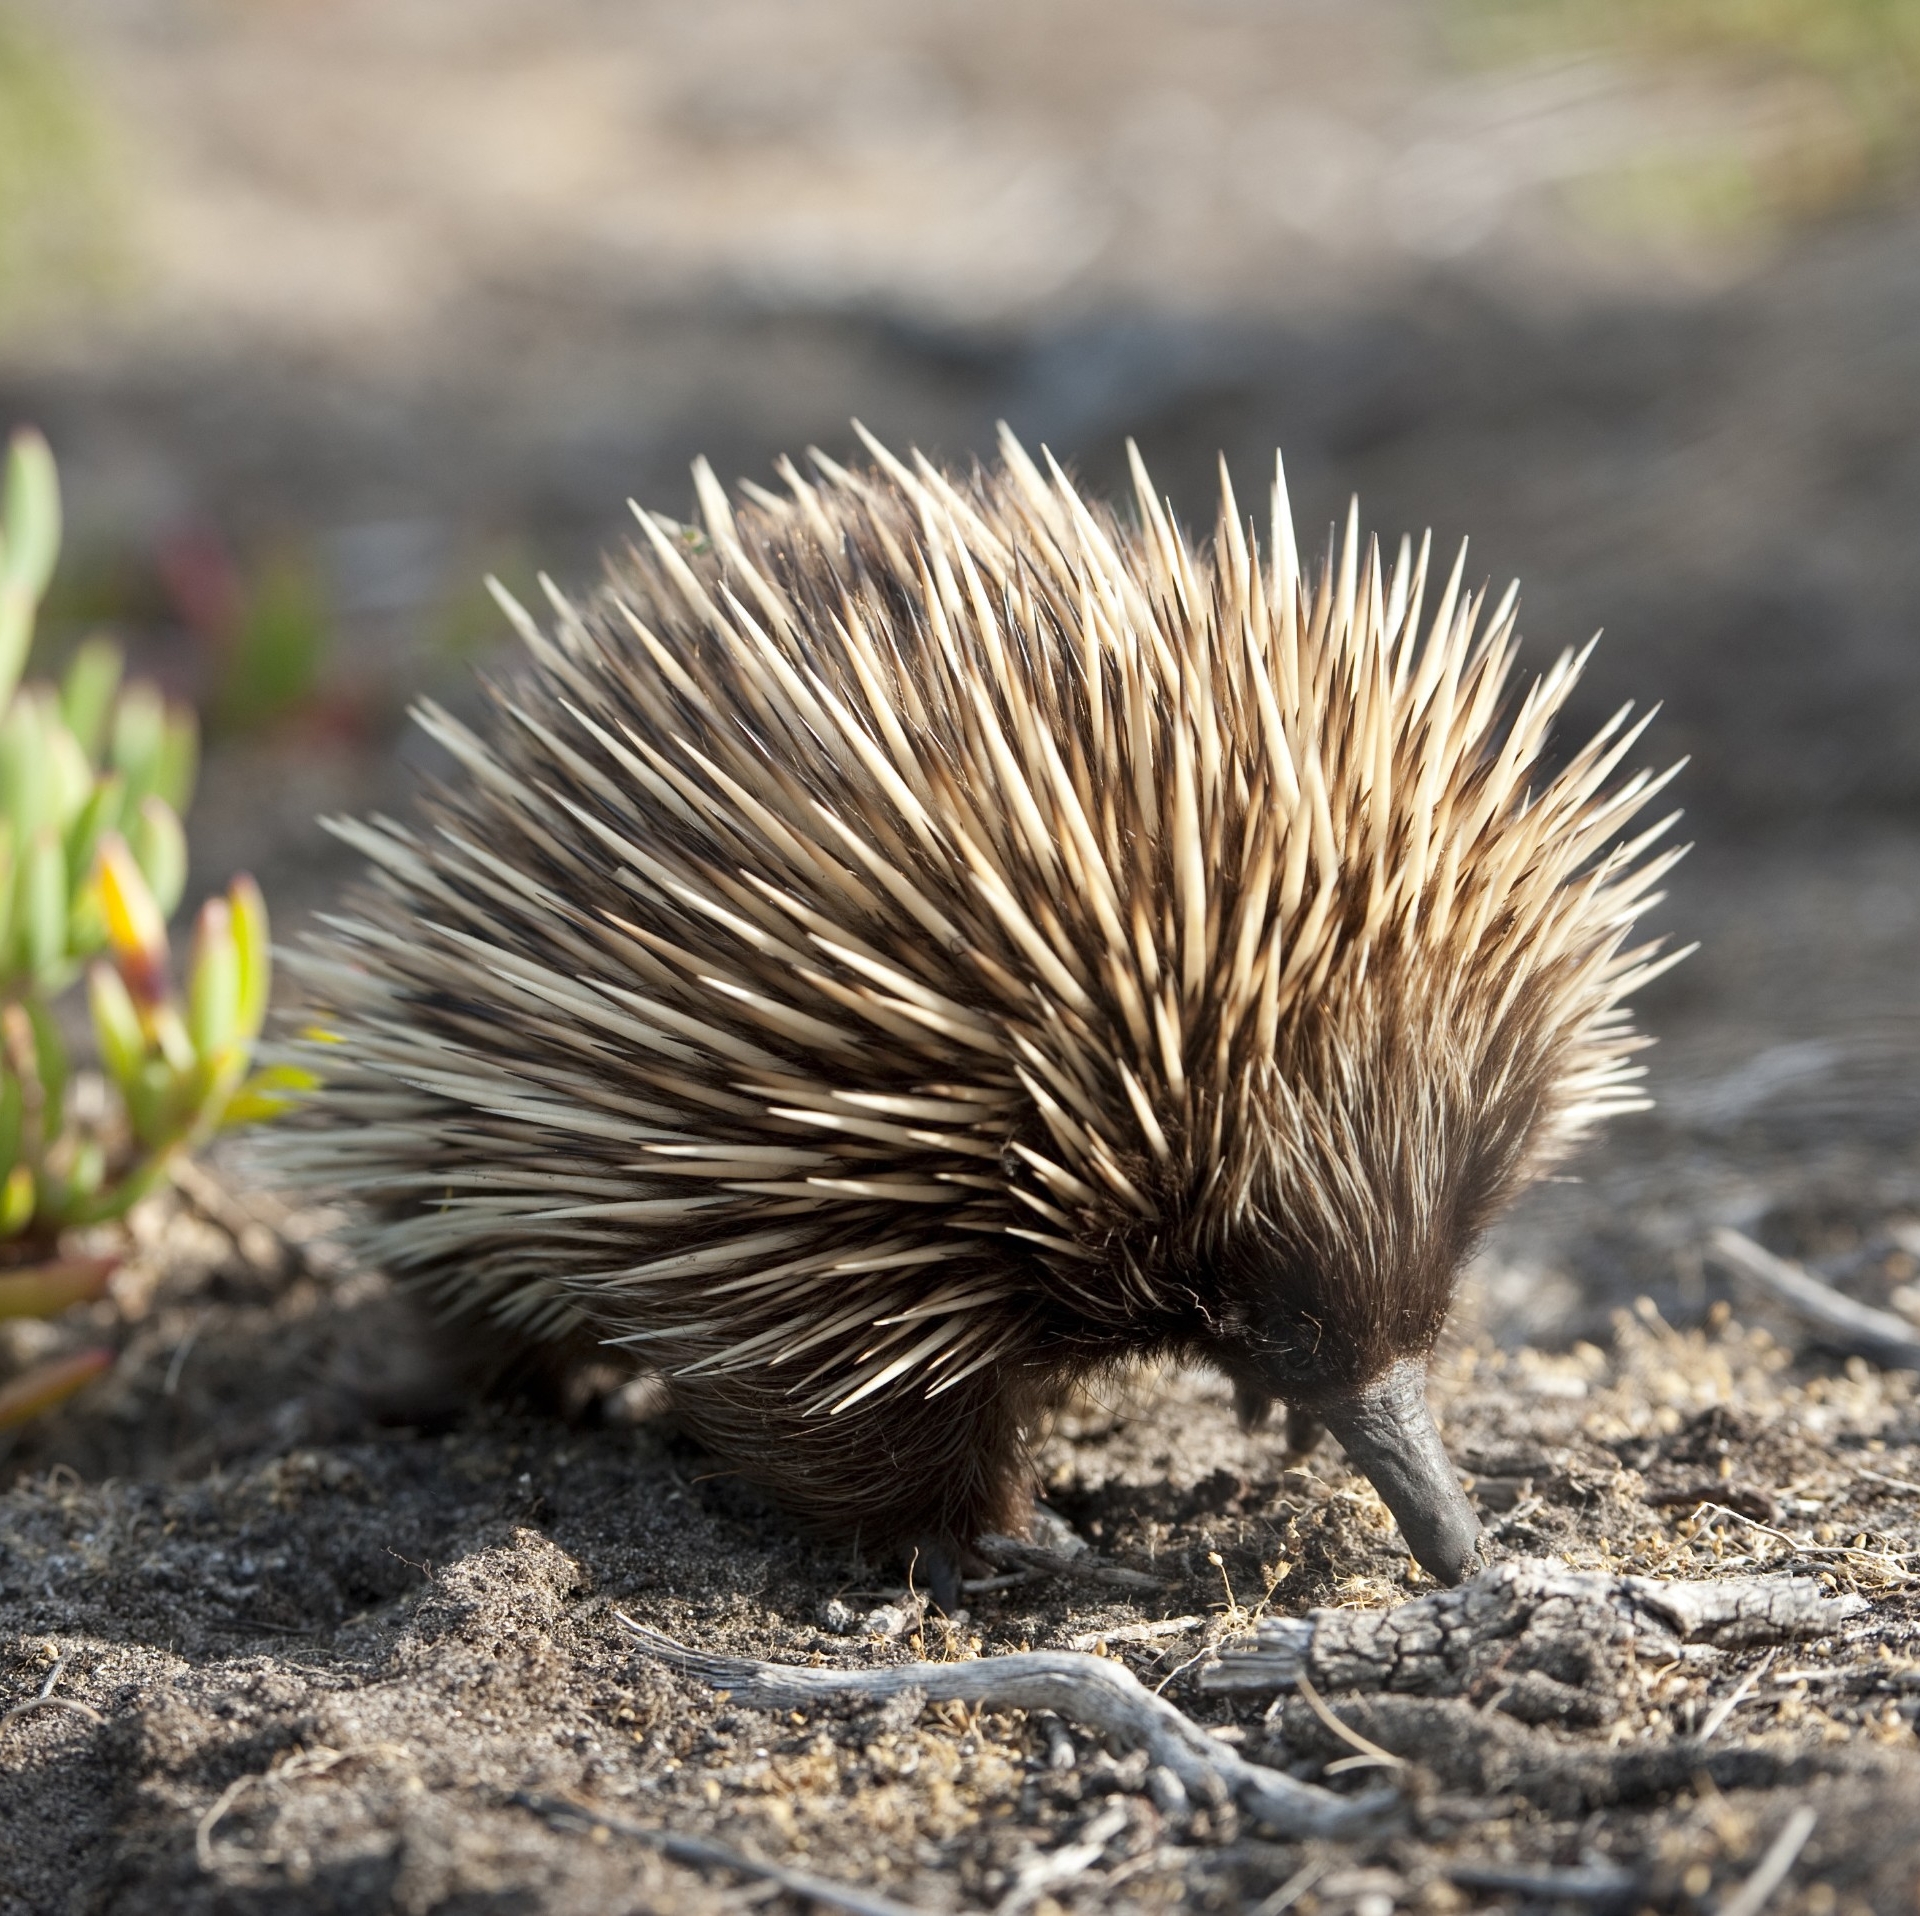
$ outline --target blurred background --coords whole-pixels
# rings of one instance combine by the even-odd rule
[[[1111,486],[1130,433],[1191,521],[1210,518],[1218,452],[1256,500],[1284,444],[1304,543],[1358,491],[1374,527],[1473,538],[1470,574],[1523,580],[1523,625],[1537,661],[1606,627],[1579,717],[1663,699],[1654,749],[1694,757],[1682,788],[1697,844],[1661,928],[1704,947],[1648,1000],[1661,1105],[1531,1203],[1485,1260],[1483,1309],[1509,1335],[1590,1333],[1637,1291],[1687,1317],[1715,1296],[1693,1247],[1712,1221],[1752,1228],[1871,1300],[1920,1313],[1920,611],[1920,0],[309,0],[0,0],[0,423],[38,422],[60,455],[71,528],[41,662],[103,625],[204,714],[210,758],[192,827],[196,895],[252,868],[287,934],[351,869],[314,815],[400,805],[417,762],[403,710],[419,691],[466,704],[474,667],[507,656],[481,575],[591,582],[634,497],[689,514],[691,457],[761,479],[779,452],[853,447],[849,419],[959,461],[988,449],[997,418]]]

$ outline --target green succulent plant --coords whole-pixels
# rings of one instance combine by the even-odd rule
[[[144,681],[125,681],[119,649],[99,638],[80,647],[60,685],[21,681],[39,606],[52,576],[60,542],[60,499],[53,454],[35,431],[13,434],[0,499],[0,1255],[12,1250],[18,1262],[0,1275],[0,1316],[47,1315],[102,1292],[111,1263],[44,1259],[65,1228],[116,1219],[163,1180],[181,1152],[194,1150],[223,1126],[271,1114],[295,1084],[287,1071],[250,1069],[271,985],[268,918],[258,887],[244,875],[200,909],[182,981],[176,981],[166,922],[186,888],[187,844],[181,821],[197,771],[195,715]],[[84,972],[94,1043],[110,1095],[81,1115],[55,1001]],[[37,1414],[99,1369],[97,1351],[38,1368],[0,1390],[0,1429]]]

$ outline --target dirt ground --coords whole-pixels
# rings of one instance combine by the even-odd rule
[[[1472,1870],[1613,1867],[1611,1907],[1725,1909],[1793,1806],[1820,1819],[1777,1909],[1912,1911],[1920,1798],[1920,1383],[1807,1353],[1720,1303],[1683,1332],[1647,1303],[1621,1312],[1602,1342],[1502,1350],[1483,1328],[1497,1272],[1476,1286],[1437,1383],[1448,1438],[1490,1526],[1490,1555],[1673,1578],[1795,1571],[1866,1605],[1819,1640],[1696,1648],[1660,1663],[1594,1649],[1460,1696],[1327,1697],[1348,1728],[1398,1757],[1402,1806],[1374,1837],[1344,1842],[1276,1842],[1231,1806],[1157,1806],[1137,1759],[1041,1718],[899,1704],[766,1715],[665,1670],[627,1644],[616,1610],[709,1651],[845,1666],[1100,1645],[1248,1754],[1311,1780],[1352,1751],[1293,1697],[1214,1697],[1196,1686],[1198,1653],[1264,1615],[1392,1604],[1427,1588],[1371,1491],[1331,1454],[1285,1469],[1272,1441],[1239,1432],[1222,1386],[1175,1376],[1068,1415],[1041,1456],[1048,1502],[1133,1588],[1038,1570],[970,1595],[964,1617],[926,1614],[896,1576],[798,1542],[711,1459],[615,1400],[573,1425],[492,1406],[432,1428],[391,1428],[371,1415],[409,1368],[407,1323],[382,1279],[329,1264],[312,1216],[259,1224],[260,1194],[207,1189],[142,1216],[143,1248],[120,1280],[126,1354],[102,1393],[15,1442],[0,1534],[0,1680],[8,1697],[64,1699],[9,1722],[0,1804],[8,1861],[0,1910],[565,1911],[738,1908],[750,1881],[669,1863],[630,1838],[534,1814],[529,1795],[725,1844],[928,1909],[1257,1908],[1311,1865],[1305,1911],[1498,1906]],[[1782,1246],[1843,1259],[1866,1295],[1913,1269],[1914,1210],[1774,1222]],[[1092,1853],[1063,1876],[1043,1864],[1093,1830]]]
[[[1204,1651],[1264,1618],[1379,1607],[1428,1593],[1369,1489],[1328,1449],[1291,1470],[1207,1379],[1167,1376],[1065,1418],[1043,1452],[1044,1495],[1095,1561],[1006,1572],[943,1620],[884,1569],[809,1546],[635,1397],[585,1383],[573,1419],[431,1400],[432,1351],[380,1274],[344,1262],[321,1212],[286,1212],[237,1155],[138,1214],[111,1301],[51,1326],[0,1326],[0,1371],[90,1341],[121,1353],[98,1388],[0,1447],[0,1916],[106,1911],[545,1913],[801,1907],[749,1874],[673,1862],[614,1823],[701,1836],[932,1912],[1193,1908],[1336,1916],[1543,1906],[1757,1916],[1743,1892],[1800,1806],[1818,1815],[1768,1912],[1920,1912],[1920,1380],[1845,1357],[1729,1281],[1704,1248],[1727,1225],[1920,1323],[1920,546],[1920,212],[1895,197],[1794,231],[1623,238],[1567,215],[1569,177],[1673,134],[1752,141],[1783,125],[1776,94],[1689,74],[1646,85],[1601,64],[1490,77],[1446,67],[1421,6],[700,6],[76,0],[56,16],[110,109],[124,177],[123,270],[105,293],[0,326],[0,415],[44,423],[64,460],[75,566],[104,577],[186,526],[310,552],[332,608],[326,698],[359,716],[215,740],[192,825],[198,886],[252,867],[289,934],[350,870],[314,815],[400,807],[425,756],[398,718],[413,691],[465,699],[470,661],[434,640],[446,598],[488,563],[589,577],[629,494],[683,512],[694,453],[750,476],[812,440],[844,455],[850,418],[963,458],[1004,418],[1110,485],[1131,432],[1190,518],[1206,514],[1219,451],[1254,498],[1282,441],[1304,530],[1361,498],[1382,527],[1474,535],[1474,569],[1523,576],[1535,657],[1608,627],[1578,723],[1629,697],[1667,701],[1655,746],[1694,757],[1681,789],[1697,842],[1659,927],[1702,949],[1647,997],[1657,1111],[1623,1123],[1502,1225],[1470,1274],[1435,1395],[1498,1559],[1685,1580],[1796,1573],[1866,1605],[1826,1636],[1636,1651],[1600,1641],[1445,1695],[1326,1691],[1340,1736],[1301,1698],[1203,1689]],[[1228,1804],[1177,1801],[1129,1754],[1047,1718],[900,1703],[767,1715],[664,1669],[624,1638],[616,1609],[703,1650],[848,1667],[1098,1645],[1247,1755],[1349,1794],[1381,1786],[1350,1736],[1397,1756],[1398,1809],[1362,1839],[1283,1841]],[[189,687],[200,664],[160,616],[132,635],[143,664]]]

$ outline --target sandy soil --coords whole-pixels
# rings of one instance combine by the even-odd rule
[[[1685,1578],[1790,1569],[1869,1600],[1862,1615],[1820,1641],[1702,1651],[1661,1667],[1588,1653],[1493,1695],[1327,1699],[1356,1732],[1406,1760],[1403,1809],[1372,1840],[1276,1843],[1230,1807],[1156,1808],[1138,1760],[1059,1730],[1041,1719],[899,1705],[767,1716],[666,1672],[625,1644],[616,1608],[703,1649],[846,1666],[1098,1643],[1247,1752],[1310,1779],[1350,1751],[1297,1702],[1209,1697],[1193,1687],[1196,1654],[1260,1614],[1390,1604],[1426,1588],[1373,1494],[1328,1454],[1287,1470],[1271,1441],[1239,1432],[1222,1387],[1176,1376],[1067,1416],[1041,1458],[1046,1498],[1106,1562],[1154,1580],[1138,1590],[1038,1573],[971,1596],[964,1617],[925,1614],[896,1576],[795,1541],[753,1495],[666,1427],[623,1422],[618,1402],[574,1426],[498,1408],[465,1411],[444,1428],[391,1428],[368,1414],[407,1368],[405,1320],[381,1279],[325,1265],[246,1219],[247,1194],[216,1201],[224,1227],[182,1203],[155,1207],[123,1284],[128,1350],[105,1391],[15,1443],[0,1535],[0,1679],[10,1697],[64,1699],[6,1724],[1,1910],[584,1911],[739,1907],[738,1878],[670,1865],[633,1840],[543,1820],[518,1798],[568,1799],[643,1826],[698,1834],[926,1908],[1250,1908],[1313,1863],[1307,1911],[1482,1906],[1450,1873],[1468,1867],[1610,1865],[1634,1871],[1631,1903],[1663,1909],[1723,1908],[1794,1804],[1821,1819],[1779,1910],[1912,1909],[1920,1793],[1920,1385],[1807,1353],[1718,1307],[1696,1331],[1673,1330],[1649,1303],[1620,1313],[1604,1344],[1504,1351],[1473,1322],[1489,1308],[1481,1287],[1439,1371],[1445,1426],[1490,1526],[1491,1555]],[[1885,1294],[1912,1212],[1855,1218],[1854,1286]],[[1039,1897],[1019,1893],[1034,1864],[1100,1819],[1093,1856]],[[1830,1251],[1845,1229],[1828,1215],[1795,1248]],[[1743,1699],[1706,1742],[1701,1726],[1737,1690]]]

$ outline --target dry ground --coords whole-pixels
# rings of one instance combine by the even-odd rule
[[[853,1665],[1099,1644],[1250,1755],[1310,1779],[1352,1752],[1297,1699],[1219,1698],[1195,1688],[1195,1656],[1257,1615],[1395,1603],[1426,1589],[1372,1493],[1329,1452],[1286,1470],[1271,1440],[1237,1430],[1223,1389],[1202,1377],[1165,1377],[1066,1417],[1041,1457],[1044,1496],[1107,1563],[1154,1579],[1134,1588],[1039,1572],[972,1595],[963,1619],[923,1612],[891,1573],[794,1540],[756,1496],[668,1428],[603,1399],[572,1424],[495,1407],[464,1411],[439,1428],[381,1423],[410,1371],[408,1320],[382,1280],[329,1262],[313,1216],[281,1219],[261,1195],[215,1189],[153,1207],[118,1290],[127,1353],[105,1390],[16,1443],[0,1523],[0,1702],[60,1697],[0,1730],[0,1910],[563,1911],[740,1908],[749,1880],[668,1863],[631,1838],[536,1816],[516,1793],[575,1799],[635,1824],[699,1835],[930,1909],[1265,1908],[1286,1884],[1307,1916],[1514,1904],[1455,1879],[1472,1868],[1605,1865],[1633,1872],[1613,1907],[1724,1909],[1795,1805],[1820,1818],[1775,1910],[1912,1912],[1920,1882],[1920,1384],[1790,1346],[1791,1330],[1710,1307],[1700,1329],[1673,1330],[1650,1302],[1621,1310],[1602,1341],[1503,1350],[1485,1327],[1513,1273],[1490,1257],[1439,1373],[1445,1427],[1490,1527],[1491,1553],[1684,1579],[1792,1569],[1868,1605],[1830,1638],[1692,1650],[1658,1664],[1576,1641],[1478,1679],[1465,1696],[1327,1697],[1353,1730],[1405,1759],[1402,1808],[1375,1837],[1345,1844],[1274,1842],[1232,1808],[1157,1804],[1136,1758],[1042,1719],[900,1703],[771,1717],[660,1669],[622,1640],[616,1608],[697,1646],[775,1660]],[[1854,1218],[1774,1215],[1766,1230],[1884,1304],[1915,1270],[1916,1212],[1861,1203]],[[1092,1831],[1091,1855],[1050,1878],[1045,1860]]]

